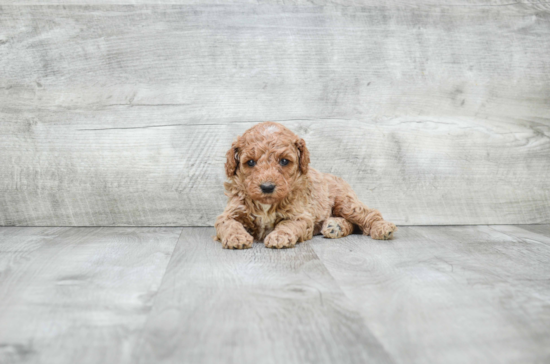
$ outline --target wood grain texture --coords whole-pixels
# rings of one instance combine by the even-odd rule
[[[397,239],[387,242],[379,242],[360,236],[352,236],[335,242],[317,238],[310,244],[331,274],[363,315],[375,335],[398,363],[463,363],[467,362],[536,363],[547,362],[550,357],[550,293],[549,274],[550,246],[546,235],[528,239],[511,237],[509,233],[526,231],[512,226],[505,227],[506,235],[489,226],[473,227],[402,227]]]
[[[281,250],[268,249],[257,243],[252,249],[241,251],[223,250],[220,244],[211,240],[213,228],[185,228],[177,245],[154,303],[140,342],[134,356],[139,363],[341,363],[393,362],[377,342],[307,243],[299,244],[295,249]]]
[[[516,6],[520,5],[525,6],[535,6],[544,9],[548,9],[548,2],[545,0],[519,0],[515,1],[505,0],[456,0],[452,1],[432,0],[421,0],[411,1],[389,0],[382,2],[378,0],[1,0],[0,4],[7,5],[95,5],[103,4],[104,5],[166,5],[170,4],[177,5],[255,5],[282,5],[289,6],[293,5],[306,6],[329,6],[333,5],[340,6],[374,7],[395,6],[407,7],[426,6],[451,6],[470,7]]]
[[[151,300],[159,285],[182,228],[1,228],[0,233],[0,362],[5,364],[12,363],[128,363],[131,359],[131,352],[151,306]]]
[[[515,226],[518,227],[524,230],[527,230],[534,233],[548,237],[550,236],[550,225],[519,225]]]
[[[289,250],[269,250],[258,244],[246,251],[228,251],[212,240],[213,228],[98,228],[20,227],[0,228],[0,363],[7,363],[244,363],[474,363],[546,363],[550,358],[550,225],[494,226],[424,227],[401,227],[398,238],[388,241],[377,241],[358,235],[336,240],[318,237]]]
[[[400,224],[550,223],[550,100],[550,42],[545,41],[550,35],[548,4],[466,1],[447,7],[428,1],[417,4],[377,6],[372,2],[326,6],[244,5],[178,5],[2,6],[0,16],[0,225],[169,225],[211,225],[225,204],[222,188],[224,154],[233,138],[258,121],[280,121],[306,138],[315,168],[345,177],[366,204],[380,209],[386,218]]]
[[[508,225],[493,225],[492,228],[500,232],[525,241],[526,244],[538,243],[543,244],[550,246],[550,225],[516,225],[512,226]]]

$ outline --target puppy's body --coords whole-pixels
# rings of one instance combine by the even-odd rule
[[[385,221],[377,210],[370,209],[358,200],[357,196],[348,184],[339,177],[319,172],[309,167],[309,153],[305,145],[305,141],[280,124],[267,122],[256,125],[247,131],[235,141],[227,154],[226,171],[229,180],[225,184],[226,194],[229,199],[225,212],[216,219],[217,239],[221,241],[224,248],[238,249],[251,247],[254,239],[263,241],[267,247],[278,248],[292,247],[298,242],[311,239],[313,235],[320,233],[329,238],[339,238],[349,235],[357,226],[364,234],[376,239],[390,239],[396,228],[394,224]]]

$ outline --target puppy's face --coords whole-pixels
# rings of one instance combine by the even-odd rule
[[[283,126],[279,124],[267,122],[257,125],[246,132],[233,143],[232,148],[227,152],[226,172],[229,178],[238,178],[244,187],[247,197],[262,204],[274,204],[286,198],[295,186],[298,178],[302,175],[307,173],[307,167],[309,163],[309,153],[305,146],[305,142]]]

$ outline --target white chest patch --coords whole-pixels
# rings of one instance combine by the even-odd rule
[[[267,213],[272,206],[268,204],[260,204],[263,211],[259,214],[255,214],[255,222],[258,229],[258,238],[263,239],[274,229],[277,216],[276,212]]]

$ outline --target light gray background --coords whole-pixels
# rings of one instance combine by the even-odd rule
[[[409,3],[389,1],[189,1],[125,2],[104,0],[76,4],[80,1],[0,1],[0,24],[0,225],[51,225],[76,226],[125,225],[208,226],[223,209],[224,154],[235,137],[259,121],[279,121],[304,137],[311,152],[313,167],[345,178],[369,206],[379,208],[386,218],[398,224],[505,224],[550,223],[550,4],[543,2],[483,1],[418,1]]]

